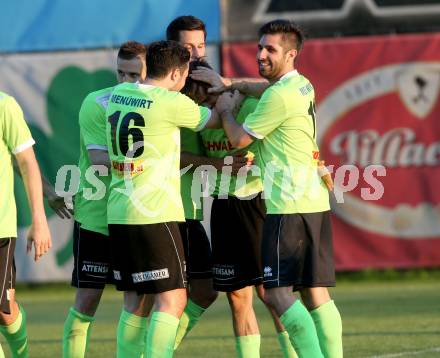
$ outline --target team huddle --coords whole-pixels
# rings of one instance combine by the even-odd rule
[[[85,357],[90,329],[105,286],[112,283],[123,294],[123,306],[117,328],[117,357],[171,357],[221,291],[226,293],[230,307],[238,357],[260,357],[260,333],[253,305],[253,289],[271,313],[283,357],[343,357],[341,317],[327,289],[335,284],[329,198],[332,181],[319,159],[313,85],[295,69],[295,61],[302,47],[303,35],[295,24],[286,20],[271,21],[260,28],[257,61],[261,80],[221,78],[207,63],[205,53],[206,30],[203,22],[192,16],[179,16],[167,28],[167,40],[145,45],[132,41],[123,44],[118,51],[117,64],[118,85],[92,92],[84,99],[79,114],[80,140],[80,190],[74,200],[74,232],[72,285],[76,288],[76,297],[64,323],[63,357]],[[15,270],[13,255],[16,236],[15,205],[12,192],[12,153],[24,181],[32,212],[33,222],[28,240],[28,251],[34,244],[36,260],[51,248],[51,239],[44,213],[40,175],[32,149],[34,143],[18,105],[12,97],[0,92],[0,155],[8,160],[1,160],[1,196],[9,201],[8,210],[0,209],[1,300],[0,331],[6,338],[14,357],[28,357],[25,310],[15,301]],[[213,199],[210,219],[211,237],[209,241],[203,225],[203,199],[207,192]],[[70,216],[65,207],[58,202],[54,207],[61,216]],[[100,185],[91,179],[91,175],[99,177]]]

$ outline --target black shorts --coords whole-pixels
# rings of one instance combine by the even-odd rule
[[[106,283],[114,283],[111,262],[112,259],[110,238],[103,234],[87,230],[80,227],[81,223],[74,222],[74,240],[73,247],[74,265],[72,275],[71,285],[78,288],[86,288],[103,289]]]
[[[212,255],[210,243],[203,226],[200,221],[187,219],[186,222],[179,223],[179,228],[183,243],[186,263],[186,271],[188,279],[207,279],[212,278]]]
[[[213,259],[213,281],[215,290],[229,292],[237,290],[247,286],[262,284],[261,245],[262,231],[266,213],[264,202],[259,195],[251,200],[241,200],[235,197],[229,197],[225,199],[214,198],[211,214],[211,240]]]
[[[185,259],[181,236],[176,222],[168,222],[145,225],[133,225],[109,224],[109,231],[112,243],[114,277],[117,290],[124,291],[135,291],[139,294],[154,294],[186,287]]]
[[[15,289],[16,277],[16,271],[14,258],[14,254],[16,242],[16,238],[0,238],[0,310],[7,314],[11,314],[8,292],[9,289]]]
[[[329,287],[335,285],[335,275],[333,255],[332,234],[330,216],[330,211],[316,213],[298,214],[268,214],[263,228],[262,256],[264,276],[264,288],[293,286],[295,290],[310,287]]]

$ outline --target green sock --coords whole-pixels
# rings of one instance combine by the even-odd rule
[[[315,309],[310,312],[316,327],[317,332],[321,349],[326,358],[343,358],[342,333],[342,323],[340,314],[333,300],[332,300]]]
[[[239,358],[260,358],[260,342],[261,338],[259,334],[255,335],[239,336],[235,338],[236,342],[236,348]]]
[[[281,321],[289,335],[290,340],[298,356],[302,358],[304,357],[323,358],[320,348],[315,326],[309,313],[299,300],[296,300],[286,311],[280,318]]]
[[[284,358],[298,358],[298,357],[290,341],[288,332],[287,331],[283,331],[283,332],[278,333],[277,337],[282,351],[283,355]]]
[[[119,321],[117,331],[117,358],[138,358],[143,357],[145,345],[147,326],[147,317],[143,317],[132,314],[126,310],[122,310]]]
[[[147,343],[145,349],[145,358],[168,358],[173,357],[176,334],[179,323],[179,319],[171,314],[156,311],[152,315],[150,321],[150,325],[147,336]]]
[[[13,358],[29,357],[28,344],[26,325],[26,313],[20,305],[19,308],[19,312],[16,320],[12,324],[5,326],[0,324],[0,331],[4,336],[10,347],[12,354]]]
[[[176,350],[186,336],[197,323],[202,315],[205,311],[205,309],[195,303],[189,298],[184,311],[180,319],[175,342],[174,349]]]
[[[63,344],[63,358],[75,358],[84,357],[87,347],[90,331],[90,324],[94,321],[94,317],[83,314],[77,311],[72,307],[70,309],[64,325]]]

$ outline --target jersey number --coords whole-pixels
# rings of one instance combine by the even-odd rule
[[[107,118],[111,126],[111,132],[112,148],[114,155],[117,155],[117,145],[116,140],[118,140],[119,147],[122,155],[127,156],[128,153],[131,158],[136,158],[143,154],[144,148],[144,138],[142,130],[134,127],[128,128],[131,120],[135,126],[145,126],[145,120],[139,113],[133,112],[129,112],[122,118],[119,130],[119,135],[117,139],[116,135],[121,111],[117,111]],[[134,154],[131,150],[129,154],[129,136],[131,136],[134,148]]]
[[[313,125],[313,137],[315,140],[316,130],[316,109],[314,101],[310,101],[310,105],[308,110],[308,114],[312,117]]]

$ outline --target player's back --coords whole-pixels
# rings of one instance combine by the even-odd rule
[[[263,139],[259,142],[258,155],[258,161],[263,169],[265,196],[269,198],[266,202],[268,213],[301,213],[325,211],[329,209],[328,191],[317,175],[317,163],[319,156],[319,151],[316,139],[316,122],[314,106],[314,90],[309,80],[295,71],[290,71],[277,82],[266,90],[261,98],[256,110],[246,118],[245,127],[258,138]]]
[[[276,136],[278,141],[283,144],[283,152],[287,151],[290,155],[289,161],[298,165],[308,165],[312,162],[315,162],[317,158],[312,158],[319,150],[316,141],[316,128],[314,88],[307,78],[297,73],[289,73],[274,85],[272,89],[278,93],[283,103],[285,119],[275,131],[268,136]]]

